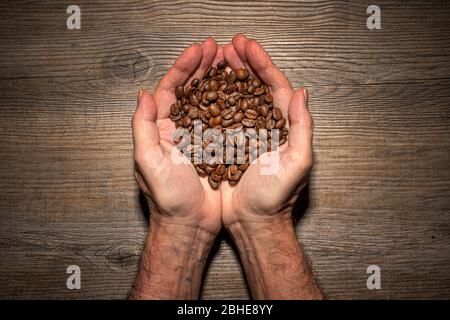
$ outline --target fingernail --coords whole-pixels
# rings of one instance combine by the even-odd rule
[[[308,90],[304,88],[303,91],[305,99],[305,101],[307,104],[309,99],[308,94]]]
[[[142,96],[144,92],[145,91],[141,89],[141,90],[138,91],[138,98],[139,100]]]

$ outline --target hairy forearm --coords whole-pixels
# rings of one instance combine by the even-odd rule
[[[252,295],[254,299],[323,299],[322,295],[315,281],[306,257],[296,237],[292,222],[286,219],[273,222],[266,221],[255,224],[241,223],[237,222],[227,227],[238,249]]]
[[[140,268],[129,297],[131,299],[197,299],[199,295],[203,271],[207,257],[214,240],[213,235],[199,228],[177,224],[171,224],[153,219],[151,222],[144,251],[142,255]]]

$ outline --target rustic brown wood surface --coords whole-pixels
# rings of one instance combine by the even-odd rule
[[[147,221],[142,209],[132,171],[133,166],[130,124],[138,88],[153,88],[185,46],[211,36],[224,45],[239,31],[261,42],[296,87],[305,86],[310,89],[310,107],[315,123],[314,153],[315,165],[303,207],[308,207],[298,225],[298,235],[309,257],[321,287],[329,298],[450,298],[450,38],[449,1],[376,1],[381,8],[382,30],[368,30],[366,25],[368,1],[175,1],[72,1],[81,7],[81,30],[66,29],[66,1],[0,1],[0,298],[124,298],[134,278],[147,229]],[[238,259],[227,239],[223,236],[205,276],[202,299],[248,298],[248,292]],[[366,268],[373,263],[381,267],[381,290],[368,290]],[[81,267],[81,290],[68,290],[66,269],[71,263]]]

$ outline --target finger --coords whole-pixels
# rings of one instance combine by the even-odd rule
[[[247,58],[245,53],[245,49],[247,44],[249,41],[249,39],[245,37],[245,35],[241,33],[238,33],[233,37],[232,42],[234,49],[235,47],[236,52],[243,63],[246,64],[247,62]]]
[[[245,52],[247,60],[254,71],[261,79],[264,83],[268,85],[273,91],[284,89],[293,90],[290,82],[279,68],[275,66],[267,52],[263,48],[257,41],[253,40],[249,40],[245,48]]]
[[[217,66],[217,65],[220,61],[224,60],[224,50],[223,46],[219,45],[217,45],[217,50],[216,55],[212,64],[213,66]]]
[[[294,94],[291,100],[288,111],[289,122],[290,124],[288,139],[288,147],[285,151],[288,165],[303,166],[306,168],[310,167],[312,159],[313,121],[308,109],[307,100],[307,93],[306,89],[298,89]]]
[[[208,68],[212,65],[216,55],[218,48],[217,44],[215,40],[211,38],[208,38],[203,42],[201,46],[202,48],[203,54],[201,62],[198,68],[190,78],[189,77],[188,84],[192,79],[197,78],[201,79]]]
[[[152,147],[159,145],[160,140],[159,131],[156,124],[157,112],[156,104],[152,96],[145,90],[139,91],[137,107],[132,119],[132,131],[134,144],[136,153],[140,153]]]
[[[197,69],[203,57],[203,50],[201,46],[197,44],[193,44],[193,45],[184,50],[182,54],[177,59],[172,67],[163,78],[158,85],[155,91],[154,97],[158,108],[158,119],[164,119],[169,117],[171,104],[175,101],[174,91],[176,87],[185,83]]]
[[[194,44],[189,47],[183,51],[183,52],[177,59],[172,67],[163,78],[158,85],[156,91],[155,95],[158,94],[158,91],[174,91],[175,87],[182,85],[186,82],[197,69],[202,61],[203,55],[203,50],[201,46],[197,44]]]
[[[243,68],[245,67],[243,63],[239,57],[233,45],[232,44],[228,44],[223,48],[224,53],[224,57],[231,69]]]

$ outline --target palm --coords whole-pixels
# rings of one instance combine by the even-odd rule
[[[226,225],[246,217],[238,216],[237,208],[244,212],[256,212],[261,215],[270,215],[281,211],[291,206],[295,200],[305,181],[310,167],[310,151],[311,147],[308,143],[309,135],[305,134],[298,142],[296,138],[289,138],[289,145],[283,145],[280,150],[264,154],[246,170],[239,183],[234,188],[226,184],[221,185],[222,203],[222,219]],[[252,73],[264,80],[271,90],[274,100],[274,105],[280,108],[288,120],[286,127],[290,127],[289,120],[297,111],[290,112],[290,105],[295,95],[290,83],[273,64],[268,56],[257,43],[249,44],[249,40],[242,36],[238,36],[233,39],[233,44],[225,48],[225,57],[233,68],[245,66],[250,69]],[[277,167],[272,174],[265,175],[260,173],[263,165],[269,163]],[[296,149],[302,144],[306,152],[299,153]],[[293,135],[298,134],[298,124],[295,125]],[[294,116],[297,122],[298,118]]]

